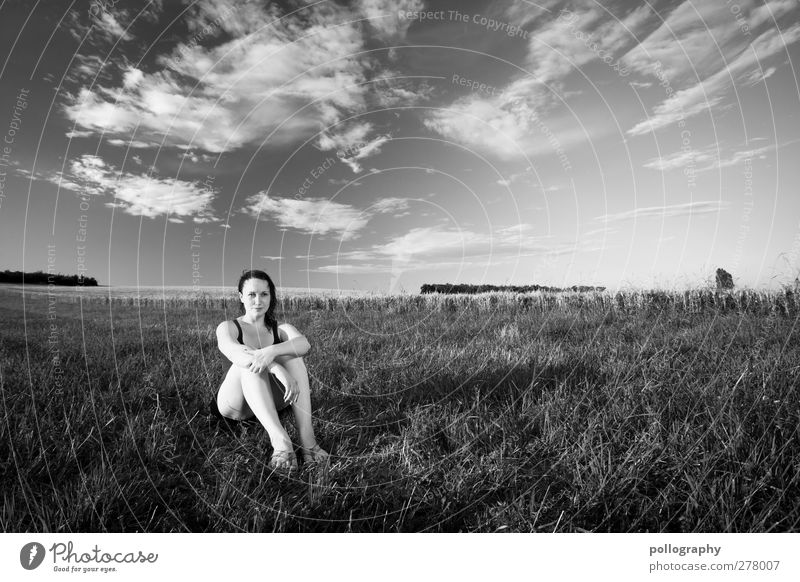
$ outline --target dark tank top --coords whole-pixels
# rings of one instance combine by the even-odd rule
[[[240,324],[236,318],[231,321],[233,321],[236,326],[238,331],[238,335],[237,339],[238,343],[244,345],[243,340],[243,332]],[[277,323],[273,323],[272,328],[274,341],[273,345],[281,343],[281,340],[278,333]]]

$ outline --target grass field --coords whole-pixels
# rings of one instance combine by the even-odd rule
[[[215,346],[215,324],[238,313],[236,304],[221,296],[85,297],[27,295],[7,289],[0,293],[0,483],[3,493],[0,522],[2,531],[371,531],[613,531],[783,532],[800,530],[800,345],[795,294],[744,292],[721,296],[709,291],[674,293],[488,295],[484,296],[320,297],[297,295],[283,301],[278,320],[291,322],[309,337],[314,349],[306,358],[311,377],[318,437],[335,459],[327,473],[301,472],[297,478],[276,477],[266,467],[271,451],[265,431],[255,422],[229,423],[212,416],[209,405],[228,365]]]

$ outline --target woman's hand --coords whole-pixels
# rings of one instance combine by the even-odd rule
[[[284,366],[275,363],[270,367],[270,371],[274,376],[285,388],[284,397],[284,401],[290,404],[294,404],[297,400],[299,396],[299,386],[295,378],[288,372]]]
[[[285,387],[284,401],[290,404],[294,404],[297,400],[299,396],[299,387],[297,382],[290,374],[286,373],[284,368],[280,367],[280,371],[278,370],[279,366],[276,366],[273,373],[275,373],[276,377],[282,382]],[[284,373],[280,373],[282,370]]]
[[[230,357],[233,364],[242,368],[249,369],[249,367],[252,362],[253,356],[255,351],[242,345],[237,345],[235,351],[232,351]]]
[[[272,345],[268,347],[256,350],[252,350],[252,361],[248,367],[251,372],[258,374],[267,369],[274,363],[275,357],[273,350],[271,349]]]

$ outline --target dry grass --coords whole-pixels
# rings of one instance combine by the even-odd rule
[[[462,296],[342,297],[289,296],[283,300],[281,317],[305,332],[315,347],[306,360],[312,376],[318,437],[335,455],[327,474],[302,473],[297,479],[276,478],[264,467],[271,451],[264,430],[254,422],[228,423],[211,416],[208,405],[227,368],[212,335],[217,322],[233,316],[237,305],[222,297],[104,298],[76,301],[60,295],[55,303],[58,344],[64,375],[56,374],[48,350],[47,296],[27,297],[24,322],[20,295],[0,294],[1,331],[0,480],[3,490],[0,525],[4,531],[496,531],[797,531],[799,523],[800,464],[797,307],[793,293],[738,292],[722,295],[702,290],[687,293],[553,294]]]

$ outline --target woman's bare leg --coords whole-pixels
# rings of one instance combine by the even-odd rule
[[[293,452],[292,443],[286,431],[280,422],[267,377],[233,365],[227,374],[220,388],[217,401],[220,412],[223,416],[237,420],[241,420],[255,416],[267,431],[274,450],[279,453],[288,452]],[[282,463],[278,463],[279,467],[288,466],[292,463],[287,456]]]
[[[309,460],[309,455],[314,460],[321,460],[328,456],[327,452],[319,448],[315,452],[311,450],[318,446],[315,436],[312,423],[313,419],[310,394],[310,384],[307,370],[302,357],[287,357],[283,356],[276,359],[297,382],[299,390],[298,398],[292,407],[296,425],[306,460]]]
[[[241,369],[241,389],[247,404],[255,416],[267,431],[273,448],[277,451],[292,451],[292,443],[286,431],[280,422],[268,379],[263,375],[254,373],[245,369]]]
[[[224,417],[234,420],[244,420],[254,417],[253,413],[247,404],[242,391],[240,368],[232,364],[220,387],[217,397],[217,403],[220,414]]]

